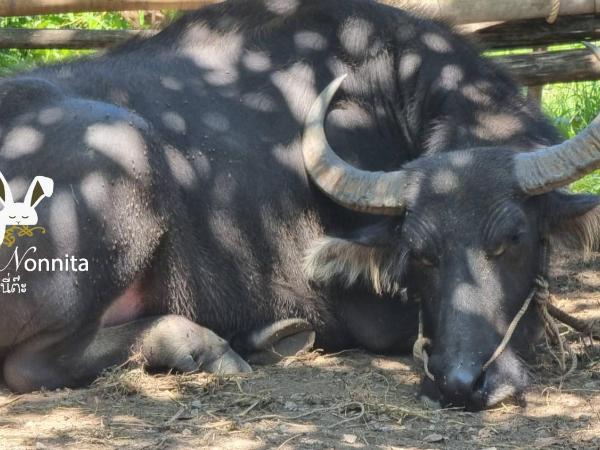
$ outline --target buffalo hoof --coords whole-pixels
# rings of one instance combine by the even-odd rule
[[[252,372],[252,369],[249,364],[234,351],[229,349],[225,354],[213,361],[204,365],[201,369],[206,372],[223,375],[231,374],[248,373]]]
[[[315,340],[315,333],[310,324],[306,321],[302,319],[288,319],[279,321],[255,331],[248,337],[251,350],[247,358],[250,363],[262,365],[271,364],[275,363],[286,357],[299,355],[308,351],[313,347]]]
[[[252,369],[249,364],[234,351],[231,348],[222,355],[210,361],[199,361],[198,358],[194,358],[191,354],[183,357],[174,363],[172,368],[179,372],[188,373],[200,371],[208,373],[212,373],[222,375],[245,373],[251,373]]]
[[[169,369],[186,373],[199,371],[204,372],[222,374],[231,374],[251,372],[251,368],[245,360],[230,347],[229,343],[210,330],[195,323],[181,316],[173,315],[167,315],[154,320],[150,327],[146,329],[141,348],[147,367],[154,369]]]

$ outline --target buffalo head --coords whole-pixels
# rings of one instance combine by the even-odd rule
[[[562,144],[525,153],[512,148],[472,148],[420,157],[394,172],[368,172],[351,166],[337,156],[327,142],[323,124],[328,107],[343,77],[330,84],[315,102],[307,118],[303,140],[303,154],[307,173],[319,189],[333,200],[346,208],[388,217],[356,241],[334,240],[312,252],[313,265],[328,264],[328,269],[315,277],[339,276],[349,284],[362,277],[371,281],[377,290],[393,292],[407,286],[410,298],[420,298],[425,332],[432,342],[428,367],[436,382],[426,380],[425,393],[444,404],[479,410],[523,390],[529,376],[521,358],[540,334],[542,327],[536,308],[529,308],[507,347],[484,372],[483,367],[497,348],[512,320],[533,288],[536,276],[544,264],[544,242],[548,239],[560,239],[587,249],[596,245],[600,227],[599,197],[587,195],[573,195],[557,190],[600,166],[600,119],[577,137]],[[363,250],[348,251],[355,246]],[[337,252],[335,246],[346,248]]]

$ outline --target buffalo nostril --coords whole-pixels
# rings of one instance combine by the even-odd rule
[[[476,390],[482,375],[481,371],[471,368],[462,366],[453,368],[448,372],[438,381],[438,385],[445,398],[452,403],[458,405],[463,405],[471,400]]]

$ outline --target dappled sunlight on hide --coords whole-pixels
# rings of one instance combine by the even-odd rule
[[[472,154],[468,152],[456,152],[448,154],[448,159],[451,165],[457,168],[464,168],[468,166],[473,164],[474,158]]]
[[[486,298],[486,294],[490,296],[496,296],[499,294],[491,286],[487,289],[482,289],[482,286],[472,285],[466,282],[457,283],[450,296],[452,303],[454,312],[459,316],[478,318],[482,326],[491,327],[495,327],[495,331],[501,336],[506,332],[506,327],[501,318],[497,317],[497,311],[484,306],[489,303],[490,299]],[[493,286],[498,285],[485,277],[482,281]]]
[[[500,113],[479,113],[477,117],[479,125],[473,128],[473,132],[476,137],[489,140],[500,139],[508,139],[523,132],[525,125],[519,118],[508,114]]]
[[[407,81],[412,77],[416,75],[420,68],[422,63],[422,56],[416,53],[409,52],[402,56],[400,60],[399,69],[399,76],[402,81]]]
[[[221,207],[229,205],[234,200],[237,193],[238,185],[231,172],[222,172],[214,174],[211,192],[213,201]]]
[[[194,148],[192,146],[191,151],[194,156],[191,162],[193,169],[199,178],[208,178],[211,173],[211,161],[209,157],[200,149]]]
[[[262,51],[250,50],[246,49],[242,57],[242,63],[246,69],[250,70],[251,72],[255,72],[259,73],[267,71],[272,68],[272,64],[269,56],[267,52]]]
[[[184,86],[182,82],[174,77],[170,76],[162,76],[164,77],[160,77],[160,82],[163,87],[169,90],[175,91],[179,91],[183,90]]]
[[[300,0],[265,0],[264,3],[265,6],[268,11],[277,15],[290,15],[297,11],[300,5]]]
[[[344,129],[356,130],[357,129],[363,129],[368,130],[376,124],[371,114],[363,107],[354,103],[347,103],[340,105],[340,109],[335,109],[330,112],[327,117],[327,124]]]
[[[173,132],[185,134],[187,129],[185,120],[179,113],[172,111],[166,111],[162,113],[161,119],[164,125]]]
[[[464,77],[464,73],[463,69],[459,66],[454,64],[444,66],[436,83],[436,87],[449,91],[457,90]]]
[[[372,23],[362,19],[352,18],[342,26],[339,32],[342,45],[347,52],[352,56],[357,57],[363,56],[367,51],[372,52],[378,50],[372,48],[371,42],[374,29]]]
[[[109,201],[108,181],[104,174],[100,172],[91,172],[84,177],[80,183],[80,191],[87,206],[90,210],[100,214],[102,213],[103,209]]]
[[[165,157],[174,180],[180,185],[188,189],[193,189],[197,184],[197,178],[194,168],[181,152],[172,147],[165,147]]]
[[[434,191],[441,194],[451,194],[457,190],[460,186],[459,180],[456,174],[450,170],[441,170],[433,174],[431,181],[431,185]]]
[[[277,104],[273,97],[268,94],[260,92],[250,92],[242,95],[241,99],[241,103],[249,108],[259,112],[273,112],[277,110]]]
[[[201,117],[201,121],[210,129],[219,132],[226,132],[230,130],[230,122],[228,118],[224,115],[220,113],[216,112],[206,112]]]
[[[60,190],[54,193],[50,207],[49,233],[52,239],[57,254],[62,255],[67,254],[76,255],[79,249],[79,234],[80,226],[77,214],[75,200],[71,192],[67,190]]]
[[[491,104],[493,98],[486,91],[486,89],[476,85],[477,84],[468,84],[461,88],[461,94],[468,100],[480,106],[485,106]]]
[[[38,115],[38,120],[41,125],[46,126],[56,125],[58,123],[63,119],[65,114],[63,109],[59,107],[49,107],[41,110]]]
[[[117,122],[110,124],[94,124],[88,127],[85,134],[85,141],[92,149],[97,151],[116,163],[131,176],[134,177],[140,173],[148,173],[150,170],[146,146],[144,139],[139,132],[131,124],[124,122]]]
[[[321,51],[327,49],[328,43],[326,37],[319,33],[314,31],[299,31],[294,34],[294,42],[297,50],[301,53],[304,51]]]
[[[315,88],[315,78],[313,69],[308,64],[299,62],[292,65],[288,70],[276,72],[270,76],[273,83],[279,90],[281,94],[285,99],[290,112],[299,123],[303,122],[313,99],[318,95]]]
[[[275,145],[271,151],[273,156],[281,166],[286,168],[290,170],[293,170],[298,167],[298,165],[303,163],[301,156],[296,152],[290,152],[288,148],[284,146],[280,145]]]
[[[225,86],[235,83],[239,78],[239,72],[237,66],[242,55],[242,47],[244,43],[244,39],[242,33],[230,33],[225,36],[218,37],[219,42],[218,45],[206,45],[215,41],[215,37],[214,32],[204,25],[192,25],[185,33],[182,39],[182,55],[190,59],[199,68],[204,70],[203,80],[213,86]]]
[[[42,147],[45,138],[41,132],[30,126],[19,126],[10,130],[4,139],[4,143],[0,149],[0,154],[5,158],[9,160],[14,160],[26,155],[34,153]]]
[[[433,33],[422,33],[421,40],[429,50],[438,53],[449,53],[452,51],[452,47],[450,43],[447,39],[439,34]]]

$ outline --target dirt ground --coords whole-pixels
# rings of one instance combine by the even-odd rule
[[[410,358],[382,357],[354,350],[333,355],[323,355],[317,352],[284,361],[273,367],[259,368],[250,376],[223,378],[204,375],[148,375],[139,369],[115,370],[96,381],[90,388],[14,395],[0,385],[0,448],[153,449],[157,448],[290,449],[368,448],[403,449],[449,448],[454,449],[552,448],[600,448],[600,344],[565,328],[564,332],[579,355],[579,369],[562,383],[553,380],[546,355],[532,368],[536,381],[526,396],[524,405],[503,404],[481,414],[454,410],[437,411],[427,408],[416,399],[419,376]],[[600,320],[600,255],[595,255],[588,263],[560,262],[553,269],[553,289],[560,307],[588,321]]]

